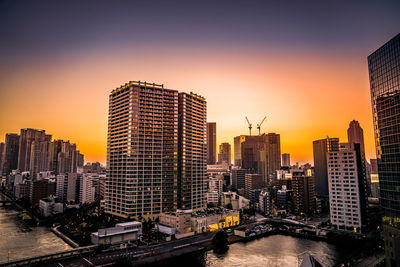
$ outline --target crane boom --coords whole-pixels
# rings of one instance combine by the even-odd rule
[[[259,135],[261,135],[260,131],[261,133],[261,126],[265,120],[266,118],[266,116],[265,116],[262,121],[258,124],[257,123],[257,128],[259,131]]]
[[[249,121],[247,117],[248,116],[245,117],[247,122],[249,126],[248,126],[250,133],[250,137],[251,135],[251,133],[252,125]]]

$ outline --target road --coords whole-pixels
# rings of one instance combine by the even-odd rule
[[[131,257],[139,257],[145,255],[149,253],[162,254],[177,250],[179,248],[189,246],[191,245],[199,247],[206,242],[211,241],[215,233],[207,233],[198,235],[168,242],[150,246],[143,246],[136,248],[129,248],[106,251],[96,254],[94,253],[90,255],[83,255],[79,258],[67,259],[55,262],[51,264],[41,266],[63,266],[67,267],[90,266],[96,266],[107,265],[111,263],[116,262],[119,258],[128,256]]]

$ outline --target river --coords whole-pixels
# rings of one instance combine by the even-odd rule
[[[221,256],[209,251],[202,255],[195,257],[179,257],[168,264],[175,267],[185,266],[196,267],[221,267],[219,266],[240,267],[244,266],[253,267],[259,267],[263,266],[268,267],[283,267],[299,266],[304,252],[309,252],[327,266],[333,266],[343,260],[349,255],[351,248],[332,245],[321,241],[314,241],[305,239],[301,239],[289,236],[279,235],[275,235],[244,243],[237,243],[230,245],[229,251]]]
[[[0,206],[0,263],[5,263],[9,260],[16,260],[24,258],[42,255],[61,251],[71,249],[71,247],[53,233],[46,227],[30,227],[23,223],[21,219],[19,219],[18,214],[20,213],[15,206],[11,205],[12,206]]]

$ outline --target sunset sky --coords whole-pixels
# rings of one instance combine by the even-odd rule
[[[15,1],[0,1],[0,141],[4,141],[5,133],[19,133],[20,128],[33,128],[44,129],[56,139],[65,139],[75,143],[87,161],[99,161],[105,164],[107,129],[108,97],[111,90],[129,81],[138,80],[164,84],[168,88],[197,93],[206,97],[208,105],[208,121],[217,122],[217,143],[226,142],[233,144],[233,137],[248,132],[245,116],[254,124],[253,133],[258,122],[267,116],[262,128],[262,132],[275,132],[281,134],[281,152],[291,154],[292,163],[312,162],[312,141],[327,137],[339,137],[344,143],[349,122],[354,119],[359,121],[364,130],[367,158],[375,158],[367,63],[367,56],[394,36],[400,32],[400,1],[394,1],[275,1],[200,1],[196,4],[179,1]]]

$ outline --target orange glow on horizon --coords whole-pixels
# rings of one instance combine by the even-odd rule
[[[166,48],[162,50],[150,50],[137,51],[121,50],[117,53],[101,55],[98,51],[75,56],[67,55],[62,57],[44,60],[33,66],[29,65],[10,73],[0,82],[0,86],[8,89],[0,91],[1,106],[0,121],[0,140],[4,141],[5,133],[19,133],[21,128],[33,128],[44,129],[56,139],[71,140],[85,156],[85,161],[99,161],[105,164],[107,131],[108,95],[112,90],[129,81],[134,80],[162,83],[166,87],[188,92],[192,91],[207,98],[208,114],[208,121],[217,122],[217,150],[220,143],[230,142],[233,154],[233,137],[248,132],[245,116],[256,126],[265,115],[267,118],[262,127],[262,132],[275,132],[281,134],[281,153],[291,153],[291,164],[312,162],[312,141],[327,137],[339,137],[342,143],[347,141],[346,135],[349,122],[354,119],[359,121],[364,131],[367,159],[375,157],[367,63],[367,58],[353,58],[348,55],[325,54],[319,53],[310,54],[281,51],[271,53],[255,50],[251,53],[231,52],[223,52],[210,49],[196,53],[177,48]],[[150,56],[158,61],[147,60]],[[252,133],[258,132],[255,126]]]

